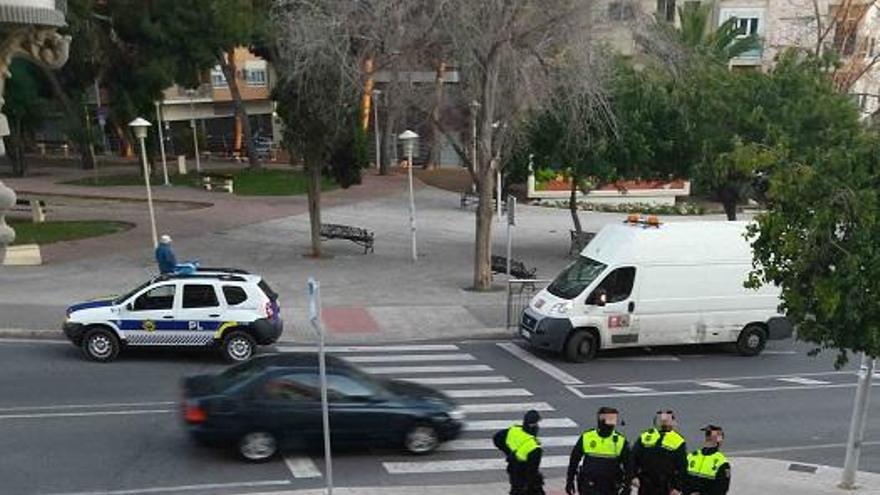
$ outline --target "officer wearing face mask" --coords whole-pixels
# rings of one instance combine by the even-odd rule
[[[713,425],[709,425],[701,430],[705,432],[704,447],[691,453],[687,457],[687,473],[684,480],[682,492],[686,495],[724,495],[728,493],[731,475],[731,468],[725,456],[720,450],[724,437],[723,428]]]
[[[687,471],[687,450],[684,438],[675,430],[677,423],[674,412],[670,410],[657,411],[654,421],[654,427],[644,431],[634,443],[632,454],[633,484],[637,486],[639,495],[662,495],[679,494],[681,490],[681,479]]]
[[[580,437],[571,452],[565,487],[567,495],[575,494],[575,477],[577,481],[577,493],[581,495],[617,495],[630,485],[627,479],[629,452],[629,448],[626,438],[615,430],[619,422],[619,411],[610,407],[603,407],[598,410],[597,428],[585,431]]]
[[[510,484],[510,495],[544,495],[543,484],[543,477],[540,471],[540,466],[542,451],[537,435],[540,416],[536,410],[530,410],[525,414],[522,425],[513,425],[506,429],[498,431],[493,438],[494,445],[505,454],[507,462],[507,468]]]

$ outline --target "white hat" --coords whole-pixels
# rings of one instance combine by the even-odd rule
[[[172,240],[170,236],[166,234],[165,234],[161,236],[160,237],[159,242],[164,244],[168,244],[172,242]]]

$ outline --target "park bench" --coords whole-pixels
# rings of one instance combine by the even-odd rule
[[[48,209],[45,201],[36,199],[17,198],[16,203],[12,210],[15,212],[31,212],[32,223],[41,223],[45,222]]]
[[[234,178],[232,175],[222,174],[202,174],[202,184],[205,190],[211,191],[214,190],[222,190],[232,194],[234,190]]]
[[[581,232],[579,237],[577,230],[570,230],[570,248],[568,254],[570,255],[573,253],[580,253],[583,249],[591,240],[595,235],[595,233],[589,232]]]
[[[510,275],[515,278],[520,279],[534,279],[536,272],[536,268],[528,269],[523,262],[513,259],[511,262],[511,268]],[[507,257],[493,255],[491,258],[491,268],[494,273],[505,274],[507,273]]]
[[[335,224],[321,224],[320,235],[322,239],[342,239],[351,241],[365,248],[363,253],[373,252],[374,238],[374,233],[362,228]]]

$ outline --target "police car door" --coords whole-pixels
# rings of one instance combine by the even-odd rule
[[[178,345],[204,345],[209,343],[214,339],[214,334],[221,324],[221,318],[225,309],[221,304],[215,285],[208,281],[187,281],[182,283],[182,291],[181,304],[175,311],[175,318],[183,329],[178,335]]]
[[[121,310],[119,325],[126,340],[129,345],[152,345],[161,343],[163,332],[173,329],[173,310],[178,290],[177,284],[173,281],[155,285],[136,296]]]

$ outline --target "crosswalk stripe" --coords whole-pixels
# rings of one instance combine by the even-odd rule
[[[784,378],[778,378],[779,381],[798,384],[803,385],[823,385],[830,384],[831,382],[800,377],[786,377]]]
[[[469,404],[461,405],[460,408],[466,413],[476,414],[481,413],[524,412],[529,410],[544,411],[554,411],[555,409],[549,404],[545,402],[536,402],[532,403],[501,403],[479,404]]]
[[[614,386],[608,388],[623,392],[634,393],[645,392],[649,392],[654,390],[649,388],[644,387],[634,386]]]
[[[292,456],[290,457],[284,457],[284,461],[294,478],[313,478],[319,477],[323,476],[312,459],[308,457]]]
[[[513,419],[493,420],[470,420],[465,422],[465,431],[489,431],[498,430],[509,427],[513,424],[518,424],[522,422],[522,418],[517,418]],[[553,428],[577,428],[578,424],[569,418],[545,418],[540,421],[539,425],[542,430]]]
[[[464,439],[449,441],[441,445],[437,450],[441,451],[485,450],[493,450],[496,448],[492,439]],[[540,436],[540,443],[542,447],[562,447],[560,446],[572,447],[576,442],[578,438],[577,434],[565,436]],[[542,421],[540,427],[544,426]]]
[[[506,461],[502,458],[492,458],[490,459],[469,459],[438,461],[383,462],[383,467],[391,474],[411,474],[480,471],[496,470],[500,472],[506,468]],[[541,469],[567,467],[569,463],[569,455],[557,455],[555,456],[542,456]]]
[[[453,390],[443,390],[443,393],[453,398],[478,398],[501,397],[525,397],[534,395],[531,392],[523,388],[502,388],[498,389],[475,389]]]
[[[426,344],[422,345],[400,345],[378,346],[329,346],[325,347],[325,351],[331,353],[384,352],[407,352],[430,351],[456,351],[460,349],[457,345],[449,344]],[[280,351],[287,352],[308,352],[317,351],[317,345],[311,346],[298,345],[292,346],[282,346],[275,347]]]
[[[461,385],[484,384],[490,384],[511,383],[510,379],[504,376],[493,376],[470,376],[448,377],[407,377],[398,379],[417,383],[425,385]]]
[[[742,388],[742,386],[740,385],[724,382],[716,381],[708,381],[704,382],[698,382],[698,385],[706,387],[725,390]]]
[[[348,361],[356,363],[373,363],[396,362],[430,362],[453,361],[472,361],[477,359],[473,355],[465,353],[452,353],[448,354],[411,354],[389,355],[376,355],[352,356],[344,358]]]
[[[364,371],[374,374],[399,374],[422,373],[452,373],[494,371],[489,365],[452,365],[430,366],[384,366],[362,367]]]

